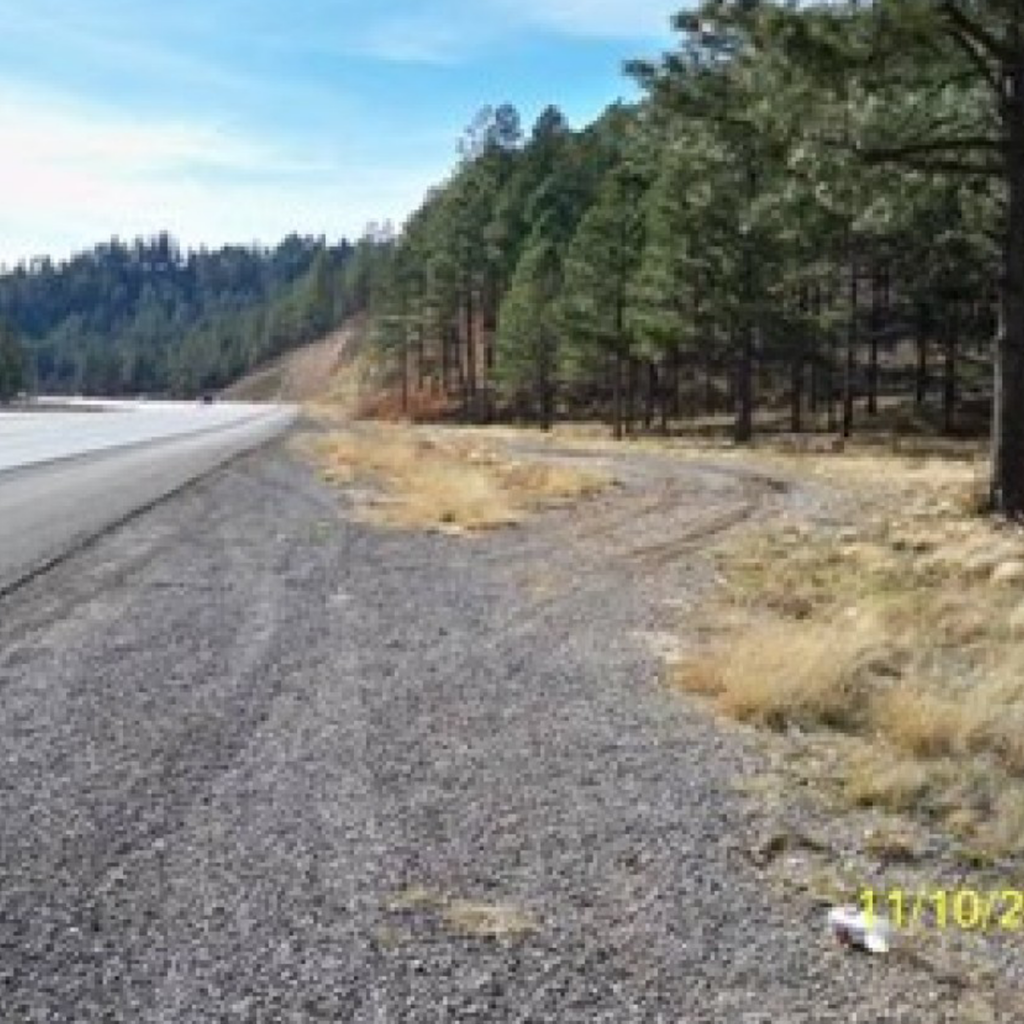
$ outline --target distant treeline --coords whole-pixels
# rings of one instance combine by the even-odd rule
[[[357,244],[328,245],[322,238],[290,236],[273,249],[226,246],[220,249],[183,252],[167,233],[129,243],[114,240],[58,264],[44,257],[0,273],[0,324],[5,324],[0,362],[0,387],[11,393],[27,385],[42,392],[114,395],[144,393],[188,396],[225,385],[253,367],[289,349],[319,337],[366,303],[366,265],[384,239],[375,231]],[[26,352],[24,371],[14,375],[16,337]]]

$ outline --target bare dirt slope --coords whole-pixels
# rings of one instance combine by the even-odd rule
[[[353,321],[320,340],[287,353],[271,363],[254,371],[224,390],[223,397],[245,401],[275,401],[298,402],[314,401],[327,395],[349,349],[361,328],[359,322]]]
[[[783,484],[737,467],[632,453],[630,459],[576,449],[566,456],[615,470],[622,483],[579,509],[548,512],[530,525],[470,539],[382,529],[350,518],[351,501],[281,452],[250,456],[139,518],[0,602],[0,745],[6,760],[0,784],[0,999],[5,1020],[91,1021],[614,1022],[771,1022],[1012,1020],[1015,1004],[986,989],[983,1007],[964,981],[899,958],[854,955],[829,943],[820,907],[773,893],[750,856],[750,812],[734,786],[759,772],[758,751],[667,690],[660,680],[659,637],[676,635],[713,581],[700,545],[710,536],[792,508],[829,519],[828,494]]]

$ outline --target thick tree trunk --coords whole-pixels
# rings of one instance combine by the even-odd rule
[[[827,429],[834,432],[837,427],[835,373],[836,360],[838,345],[834,334],[830,340],[828,360],[826,365],[825,376],[827,415]]]
[[[922,310],[919,314],[917,328],[917,363],[915,389],[915,404],[919,407],[924,405],[927,394],[929,383],[928,334],[927,314]]]
[[[681,387],[682,364],[683,358],[679,347],[677,344],[672,351],[671,390],[671,416],[678,419],[683,414]]]
[[[401,351],[402,369],[401,406],[403,415],[408,414],[409,404],[410,378],[410,357],[411,347],[409,343],[407,332],[403,338]]]
[[[872,279],[872,296],[868,375],[867,413],[872,417],[878,414],[879,360],[879,347],[878,336],[881,329],[882,314],[881,309],[881,289],[880,272],[876,266]]]
[[[959,328],[957,307],[955,302],[947,315],[944,344],[943,414],[944,433],[951,434],[955,431],[955,407],[957,399],[957,355]]]
[[[678,402],[678,393],[673,394],[673,388],[678,389],[678,376],[677,353],[674,349],[671,354],[663,362],[661,376],[661,386],[659,395],[660,417],[659,429],[662,435],[668,435],[669,430],[670,402]]]
[[[632,435],[636,418],[637,367],[637,360],[631,356],[628,359],[625,424],[626,433]]]
[[[821,364],[819,346],[815,338],[812,344],[810,364],[810,385],[808,403],[808,410],[813,418],[812,428],[816,428],[820,394]],[[813,290],[813,310],[816,324],[820,323],[823,302],[822,289],[820,283],[815,283]]]
[[[791,432],[798,433],[802,431],[802,411],[804,396],[806,353],[806,338],[804,333],[810,308],[810,296],[807,288],[803,287],[800,291],[798,309],[801,316],[801,324],[797,333],[795,348],[790,367]]]
[[[799,349],[791,363],[791,432],[798,433],[802,431],[802,407],[803,401],[804,367],[803,352]]]
[[[1024,60],[1006,74],[1008,89],[1006,121],[1008,133],[1007,163],[1008,175],[1008,216],[1004,259],[1005,263],[1001,305],[1002,321],[995,352],[994,409],[992,439],[992,478],[991,497],[994,510],[1015,517],[1024,514]]]
[[[548,431],[552,428],[553,414],[553,406],[550,373],[547,359],[542,358],[538,364],[538,372],[536,386],[536,402],[538,418],[538,424],[541,430]]]
[[[621,353],[617,351],[614,358],[613,375],[613,435],[616,440],[621,440],[623,436],[622,384],[623,358]]]
[[[753,435],[753,387],[755,330],[758,326],[753,313],[755,296],[760,292],[756,280],[757,267],[754,260],[753,239],[744,233],[744,292],[745,306],[735,386],[736,416],[734,427],[734,440],[741,444],[749,443]],[[758,189],[758,175],[752,152],[747,152],[747,178],[749,199],[754,200]]]
[[[850,437],[852,432],[855,394],[854,379],[856,371],[856,350],[858,339],[858,278],[856,262],[851,259],[849,271],[849,317],[847,327],[847,332],[843,388],[842,433],[844,437]]]
[[[753,325],[746,325],[743,331],[736,368],[735,398],[736,402],[736,417],[734,427],[734,438],[737,443],[747,443],[753,438]]]
[[[471,404],[475,398],[477,387],[476,348],[474,326],[474,314],[475,306],[472,288],[470,285],[467,289],[465,308],[466,326],[465,333],[466,359],[466,393]]]
[[[1024,513],[1024,224],[1019,228],[1018,254],[1011,256],[1007,263],[1022,264],[1009,270],[1006,295],[1004,299],[1003,330],[997,344],[995,377],[993,449],[993,504],[996,509],[1014,517]]]
[[[446,325],[441,328],[440,350],[441,348],[441,392],[447,397],[450,393],[450,328]]]
[[[650,360],[647,365],[644,419],[645,429],[649,431],[652,426],[655,413],[655,403],[658,391],[658,372],[654,361]]]
[[[453,327],[452,345],[454,352],[454,362],[457,375],[457,389],[462,398],[464,412],[468,407],[468,386],[466,374],[466,366],[460,344],[458,326]]]
[[[878,354],[878,342],[873,336],[870,343],[869,358],[868,383],[867,410],[869,415],[874,416],[878,415],[878,387],[879,377]]]

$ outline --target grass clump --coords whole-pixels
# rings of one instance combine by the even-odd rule
[[[838,623],[802,623],[779,621],[753,626],[712,657],[679,665],[675,680],[685,688],[714,696],[720,709],[736,718],[778,730],[790,725],[805,727],[823,725],[847,729],[856,728],[865,710],[865,678],[875,637],[865,628],[842,628]]]
[[[499,940],[520,938],[538,930],[538,924],[532,916],[519,908],[508,904],[498,904],[464,900],[453,900],[443,911],[443,921],[451,930],[466,936]]]
[[[416,427],[375,424],[329,434],[315,443],[314,453],[326,478],[334,483],[364,483],[373,490],[363,498],[367,515],[377,523],[403,528],[432,528],[455,532],[481,531],[514,524],[534,509],[588,497],[611,483],[607,477],[560,461],[526,462],[511,458],[494,447],[485,447],[474,437],[465,437],[456,429],[437,429],[428,432]]]

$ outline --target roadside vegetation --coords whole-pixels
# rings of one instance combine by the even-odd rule
[[[311,460],[330,483],[349,485],[361,515],[374,522],[395,527],[465,534],[517,524],[535,510],[582,500],[612,485],[610,476],[575,465],[571,459],[526,457],[515,450],[518,433],[513,430],[440,424],[451,413],[448,403],[423,396],[416,406],[403,408],[390,389],[377,351],[367,343],[368,325],[358,317],[340,331],[321,342],[289,354],[235,383],[228,394],[248,400],[267,398],[302,403],[308,427],[294,442],[300,453]]]
[[[591,496],[610,484],[609,478],[568,464],[517,457],[498,441],[472,433],[402,425],[361,423],[310,441],[310,447],[328,482],[358,484],[362,511],[371,521],[401,528],[430,528],[455,533],[467,533],[516,524],[532,511]]]
[[[975,513],[980,480],[985,479],[983,458],[942,459],[862,452],[825,456],[766,455],[758,461],[799,476],[817,476],[846,491],[858,512],[846,528],[797,520],[743,536],[718,552],[722,583],[715,605],[705,610],[705,643],[669,671],[673,685],[709,700],[720,714],[784,736],[830,744],[839,754],[837,772],[818,778],[815,760],[805,762],[806,781],[830,796],[838,807],[877,807],[939,825],[958,839],[968,861],[1024,853],[1024,533]]]

